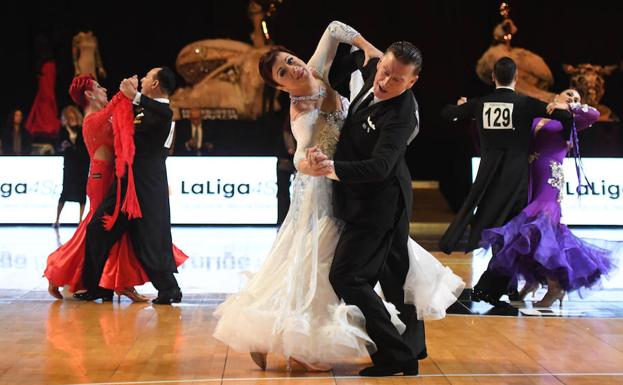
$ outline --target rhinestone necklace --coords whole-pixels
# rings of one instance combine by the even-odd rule
[[[318,100],[323,97],[326,96],[326,92],[324,88],[325,87],[320,86],[318,92],[314,94],[310,95],[296,96],[290,96],[291,103],[296,104],[303,101],[313,101]]]

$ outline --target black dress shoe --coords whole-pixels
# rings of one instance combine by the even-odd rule
[[[523,301],[523,299],[517,290],[514,290],[508,293],[507,294],[509,298],[509,300],[514,302]]]
[[[488,293],[484,291],[477,288],[473,288],[471,296],[471,300],[477,302],[485,302],[490,304],[494,306],[498,306],[501,301],[497,298],[494,297]]]
[[[73,296],[76,299],[84,301],[94,301],[100,299],[104,302],[108,302],[112,301],[113,297],[113,291],[111,290],[98,289],[93,291],[88,290],[85,292],[78,293],[74,293]]]
[[[159,296],[151,301],[153,304],[168,305],[175,303],[180,303],[182,298],[182,294],[181,292],[171,297]]]
[[[426,359],[428,356],[427,351],[425,348],[424,350],[420,352],[417,356],[417,359],[420,360]]]
[[[368,367],[360,371],[359,374],[360,376],[371,377],[381,377],[398,375],[409,376],[414,376],[418,375],[418,363],[416,359],[415,361],[400,365],[379,365]]]

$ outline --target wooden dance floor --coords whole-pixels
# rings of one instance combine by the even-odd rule
[[[254,253],[265,254],[264,237],[275,229],[229,229],[220,234],[218,229],[174,229],[174,238],[195,260],[182,270],[178,278],[185,293],[184,302],[178,306],[152,306],[148,304],[134,304],[125,299],[118,303],[54,301],[47,294],[45,280],[41,278],[46,255],[43,250],[52,250],[56,245],[47,240],[48,228],[0,228],[0,384],[248,384],[332,384],[349,385],[372,384],[434,384],[467,385],[478,384],[623,385],[623,296],[620,288],[610,282],[599,292],[566,298],[562,308],[542,309],[536,314],[529,301],[516,305],[516,314],[495,315],[486,304],[473,304],[465,297],[450,309],[454,312],[444,319],[427,323],[428,358],[420,362],[420,376],[371,379],[357,377],[357,372],[370,362],[346,357],[327,373],[308,373],[297,367],[288,372],[283,357],[269,356],[268,370],[262,371],[254,365],[248,355],[232,351],[211,336],[216,322],[212,315],[216,306],[228,292],[237,291],[229,286],[237,266],[245,261],[252,268],[262,261],[254,261]],[[448,257],[437,256],[470,284],[483,265],[474,256],[456,253]],[[237,252],[232,269],[226,269],[229,262],[218,262],[217,254],[231,246]],[[246,232],[248,239],[257,239],[259,243],[251,250],[239,250],[234,247],[240,239],[240,232]],[[61,229],[60,240],[64,241],[74,229]],[[233,231],[232,243],[227,246],[226,231]],[[153,295],[153,290],[146,286],[139,291]]]

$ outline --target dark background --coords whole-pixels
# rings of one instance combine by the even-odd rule
[[[414,178],[424,179],[464,178],[465,160],[474,150],[468,132],[454,130],[439,120],[439,111],[445,103],[453,103],[460,96],[478,96],[491,89],[477,78],[474,70],[476,61],[491,43],[492,29],[502,19],[498,12],[499,1],[430,0],[424,1],[285,0],[268,24],[274,42],[287,46],[303,58],[309,58],[324,29],[331,20],[339,20],[351,25],[382,50],[395,40],[409,40],[421,48],[424,58],[424,67],[419,81],[414,87],[422,119],[421,132],[409,151],[408,158]],[[248,42],[252,27],[247,15],[248,0],[81,2],[80,1],[13,2],[2,4],[1,42],[3,101],[0,105],[0,117],[17,107],[27,112],[36,93],[37,73],[34,42],[37,35],[44,35],[52,41],[57,65],[57,97],[59,109],[69,103],[67,89],[73,75],[71,55],[71,38],[80,30],[92,29],[98,38],[100,50],[108,76],[103,82],[112,96],[121,78],[135,73],[141,76],[152,67],[166,65],[173,68],[177,54],[187,43],[206,38],[229,38]],[[623,58],[623,1],[594,1],[590,2],[511,0],[511,16],[519,29],[512,45],[526,48],[542,56],[554,74],[555,84],[551,91],[560,91],[568,85],[569,78],[562,70],[562,63],[618,64]],[[617,115],[623,116],[623,77],[620,71],[607,79],[606,92],[602,102],[612,108]]]

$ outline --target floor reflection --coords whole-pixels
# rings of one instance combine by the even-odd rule
[[[198,293],[230,293],[238,291],[245,280],[245,272],[256,271],[260,266],[271,246],[277,230],[271,227],[178,227],[173,229],[173,241],[191,258],[179,268],[178,280],[182,289],[185,294]],[[61,242],[67,241],[73,234],[75,227],[64,227],[58,230],[45,227],[0,227],[0,290],[45,290],[48,282],[41,277],[45,269],[47,257],[57,247],[59,238]],[[146,284],[139,290],[149,293],[156,292],[150,284]]]
[[[173,241],[191,258],[179,268],[178,280],[186,297],[194,295],[198,298],[200,294],[224,294],[237,292],[246,280],[246,272],[256,271],[261,265],[270,249],[277,231],[275,227],[198,227],[173,227]],[[47,257],[60,243],[67,241],[73,234],[75,227],[62,227],[58,229],[42,226],[9,226],[0,228],[0,300],[15,297],[31,291],[46,291],[48,282],[42,277]],[[448,261],[449,266],[462,275],[466,281],[475,282],[486,267],[490,256],[484,253],[475,252],[473,256],[462,254],[457,258],[454,254]],[[602,288],[611,290],[584,291],[580,293],[571,294],[571,298],[593,301],[600,298],[605,298],[609,301],[623,301],[621,293],[623,288],[623,268],[619,268],[607,279],[603,281]],[[609,239],[623,239],[623,229],[589,229],[584,228],[572,230],[581,237]],[[138,288],[143,293],[151,294],[156,292],[150,283]],[[614,263],[619,266],[623,266],[623,260],[619,260]],[[456,261],[457,265],[453,267],[451,260]],[[39,298],[47,298],[47,294]]]

